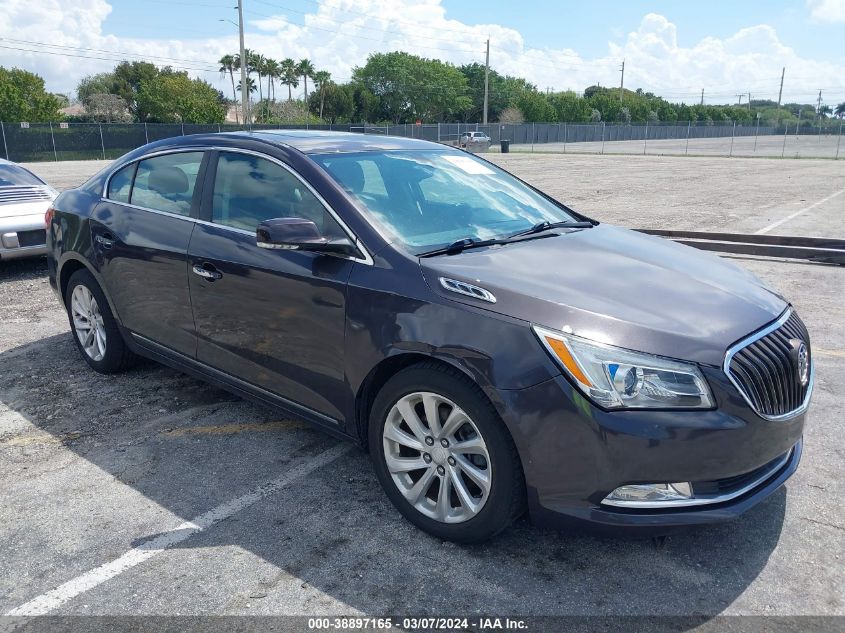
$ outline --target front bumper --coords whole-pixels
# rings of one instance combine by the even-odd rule
[[[26,215],[0,218],[0,261],[25,257],[32,257],[45,255],[47,251],[46,240],[46,233],[44,223],[44,214]]]
[[[737,517],[777,490],[796,470],[801,456],[804,413],[780,422],[765,421],[754,413],[720,370],[703,368],[717,403],[717,409],[706,411],[604,411],[592,405],[562,375],[525,390],[500,392],[502,414],[514,438],[522,460],[532,521],[541,526],[607,528],[656,533],[674,528],[721,521]],[[751,475],[720,500],[717,493],[709,495],[713,502],[655,509],[616,507],[602,502],[614,490],[623,485],[680,482],[715,482],[739,480]]]

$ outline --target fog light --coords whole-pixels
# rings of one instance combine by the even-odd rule
[[[9,233],[5,233],[0,236],[0,243],[2,243],[2,246],[6,248],[18,248],[19,244],[18,237],[16,232],[11,232]]]
[[[660,507],[660,503],[667,502],[689,500],[693,496],[690,482],[678,482],[676,483],[644,484],[627,485],[617,488],[603,500],[602,504],[626,507]]]

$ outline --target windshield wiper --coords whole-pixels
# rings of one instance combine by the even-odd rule
[[[509,236],[511,238],[540,233],[547,230],[558,228],[592,228],[596,223],[589,221],[573,221],[569,220],[556,222],[543,221],[536,224],[530,228],[516,233]]]
[[[428,257],[447,254],[452,255],[457,254],[468,249],[480,248],[489,246],[513,243],[548,237],[552,235],[539,235],[535,237],[526,237],[523,239],[512,239],[520,236],[510,236],[503,238],[480,240],[476,238],[463,238],[452,243],[447,246],[420,253],[416,256],[421,257]]]

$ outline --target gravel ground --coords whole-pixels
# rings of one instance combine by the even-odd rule
[[[658,542],[536,530],[524,520],[489,544],[469,548],[441,542],[416,531],[393,510],[379,488],[365,455],[354,449],[339,453],[337,441],[174,371],[147,362],[123,375],[101,376],[90,371],[74,349],[65,316],[46,282],[44,260],[0,263],[0,537],[0,613],[6,613],[59,586],[88,589],[51,604],[56,614],[457,614],[586,615],[593,614],[750,615],[845,614],[845,494],[842,423],[845,392],[845,272],[842,268],[754,259],[734,259],[792,299],[813,333],[818,375],[801,468],[783,489],[733,524],[687,531]],[[514,172],[598,219],[630,226],[756,230],[808,208],[774,232],[843,236],[845,176],[841,162],[685,158],[511,155],[495,158]],[[58,188],[72,186],[105,164],[88,163],[41,164],[32,166]],[[184,523],[281,477],[246,505],[226,506],[201,533]],[[141,561],[138,552],[158,538],[171,539],[171,546]],[[330,461],[307,473],[316,458]],[[101,566],[119,560],[118,572]]]

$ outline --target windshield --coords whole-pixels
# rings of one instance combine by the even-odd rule
[[[26,170],[16,165],[8,164],[0,164],[0,187],[15,186],[41,186],[45,184],[33,174]]]
[[[426,151],[369,152],[311,156],[340,184],[366,208],[372,221],[390,238],[417,254],[467,238],[481,240],[500,238],[528,229],[540,222],[574,221],[574,217],[499,168],[462,152],[435,150]]]

